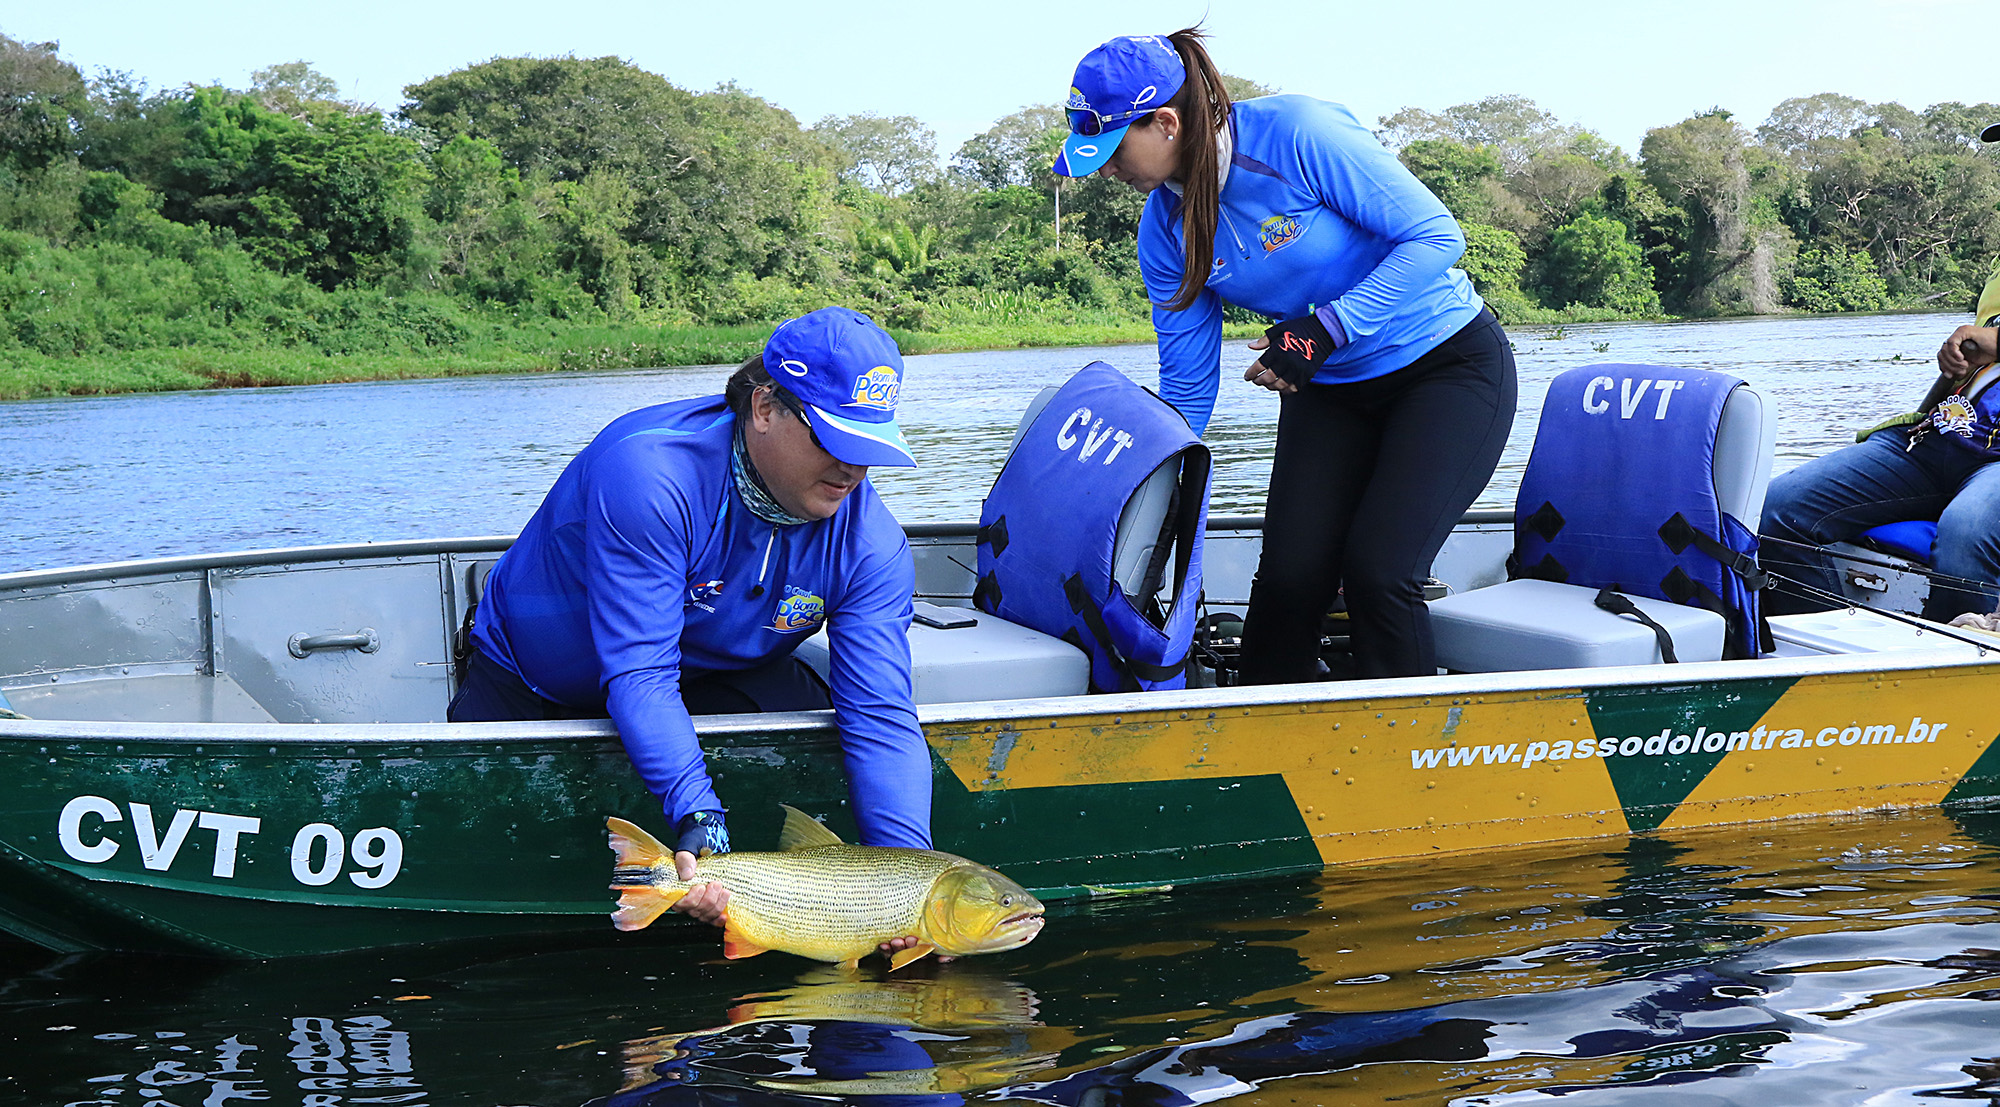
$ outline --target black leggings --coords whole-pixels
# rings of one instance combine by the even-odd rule
[[[1351,385],[1311,385],[1283,397],[1261,551],[1246,618],[1241,671],[1245,684],[1305,682],[1317,677],[1322,618],[1344,586],[1356,676],[1435,675],[1435,650],[1421,588],[1446,537],[1489,481],[1507,440],[1518,400],[1515,363],[1507,338],[1488,311],[1408,367]]]

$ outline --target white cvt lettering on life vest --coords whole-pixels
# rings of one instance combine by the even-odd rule
[[[1111,449],[1104,457],[1103,464],[1108,465],[1126,448],[1133,444],[1135,438],[1126,431],[1104,425],[1103,419],[1094,419],[1089,407],[1079,407],[1061,424],[1056,435],[1057,446],[1064,452],[1072,451],[1081,441],[1082,447],[1075,459],[1080,463],[1090,460],[1107,442],[1112,443]],[[1086,428],[1081,435],[1072,432],[1078,427]]]
[[[1582,402],[1584,412],[1595,415],[1606,413],[1611,407],[1609,396],[1599,396],[1600,391],[1616,388],[1619,401],[1620,418],[1630,420],[1639,411],[1649,389],[1653,390],[1657,397],[1657,403],[1652,413],[1652,418],[1660,421],[1666,420],[1672,395],[1684,386],[1685,381],[1672,379],[1642,379],[1624,378],[1617,380],[1607,376],[1598,376],[1591,380],[1584,390]]]

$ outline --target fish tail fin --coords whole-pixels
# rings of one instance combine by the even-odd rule
[[[686,895],[687,889],[662,889],[652,885],[634,886],[612,886],[620,894],[618,907],[611,915],[615,927],[623,932],[645,928]]]
[[[610,847],[617,856],[615,864],[621,868],[649,868],[670,854],[667,848],[647,832],[631,822],[614,816],[605,819]]]

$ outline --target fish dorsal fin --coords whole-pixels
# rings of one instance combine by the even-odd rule
[[[626,820],[613,816],[606,819],[610,847],[617,855],[615,864],[619,867],[650,868],[667,855],[666,847],[643,829]]]
[[[779,848],[786,851],[807,848],[842,844],[841,839],[822,824],[803,812],[788,805],[780,804],[785,817],[779,837]]]

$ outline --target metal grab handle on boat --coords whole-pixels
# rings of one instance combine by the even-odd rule
[[[323,650],[354,649],[364,653],[375,653],[380,647],[380,638],[374,629],[364,627],[358,633],[309,635],[302,633],[293,635],[288,642],[289,652],[296,658],[304,659],[311,652]]]

